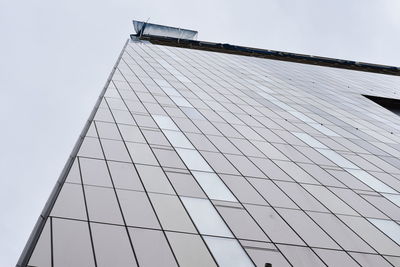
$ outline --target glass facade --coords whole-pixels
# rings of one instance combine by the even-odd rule
[[[49,213],[43,217],[44,223],[24,258],[28,266],[44,267],[57,266],[223,266],[264,266],[267,262],[274,266],[400,266],[400,121],[397,115],[363,96],[368,95],[396,99],[400,92],[400,77],[387,75],[244,56],[158,45],[132,39],[123,50],[83,139],[72,159]]]

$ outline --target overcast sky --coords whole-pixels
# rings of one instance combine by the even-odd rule
[[[40,1],[0,0],[0,167],[0,266],[14,266],[39,215],[56,181],[125,41],[133,30],[130,19],[147,20],[150,16],[150,22],[198,30],[200,40],[214,41],[263,48],[400,66],[400,0],[337,0],[333,1],[311,0],[248,0],[244,1],[224,0],[181,1],[121,0],[106,1],[98,0],[46,0]]]

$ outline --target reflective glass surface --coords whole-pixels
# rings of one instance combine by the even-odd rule
[[[397,115],[362,95],[398,99],[400,78],[395,76],[206,51],[159,45],[140,41],[130,41],[123,50],[89,125],[61,180],[61,186],[44,224],[33,244],[28,266],[264,266],[267,262],[276,266],[400,266],[400,121]]]

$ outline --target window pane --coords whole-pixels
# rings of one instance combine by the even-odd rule
[[[178,149],[176,149],[179,155],[190,170],[194,170],[203,171],[213,172],[213,171],[208,164],[203,158],[200,153],[195,150],[193,150],[177,148]]]
[[[400,253],[400,247],[375,227],[366,219],[359,217],[354,217],[339,215],[339,218],[343,221],[368,243],[380,253],[390,255],[396,255]]]
[[[122,211],[127,225],[130,226],[134,226],[152,228],[160,229],[160,226],[158,222],[150,202],[147,197],[146,193],[142,192],[123,190],[117,190],[117,194],[119,199]]]
[[[233,237],[230,231],[213,206],[210,201],[203,199],[192,198],[184,197],[180,197],[185,206],[188,212],[198,229],[201,234],[214,235],[218,236]]]
[[[176,262],[169,247],[165,237],[162,231],[144,229],[134,228],[129,228],[129,232],[131,236],[135,252],[138,260],[139,266],[144,267],[162,266],[169,267],[177,266]],[[109,266],[113,266],[112,264]]]
[[[85,137],[83,142],[79,150],[78,155],[79,156],[80,156],[103,159],[104,158],[102,150],[100,144],[99,139],[95,138]]]
[[[148,192],[152,192],[170,194],[175,194],[170,184],[168,179],[160,167],[151,166],[143,165],[139,165],[137,164],[136,166],[140,177],[145,187]]]
[[[307,144],[312,147],[317,148],[326,148],[327,150],[327,147],[311,136],[305,133],[292,132],[292,134],[293,134]]]
[[[167,232],[167,237],[169,241],[180,266],[201,267],[217,267],[207,248],[202,240],[199,235],[186,234],[180,233],[171,232]]]
[[[184,208],[178,198],[179,197],[174,196],[158,194],[150,193],[149,196],[158,217],[163,228],[163,229],[168,230],[184,232],[197,233],[197,232]]]
[[[359,265],[343,251],[328,250],[320,249],[314,249],[315,251],[322,259],[328,266],[338,266],[355,267],[359,267]]]
[[[112,187],[111,181],[106,163],[104,160],[100,160],[84,158],[79,158],[80,168],[81,166],[82,179],[84,184],[95,185],[99,186]]]
[[[297,246],[279,245],[277,245],[282,252],[289,260],[292,264],[293,266],[300,267],[313,267],[326,266],[316,255],[310,248]]]
[[[336,152],[332,150],[326,149],[317,149],[320,153],[332,161],[336,164],[341,167],[346,168],[358,169],[358,167],[340,155]]]
[[[89,218],[92,221],[111,223],[119,224],[123,224],[123,222],[119,206],[113,189],[107,188],[89,186],[85,186],[85,192],[87,203]]]
[[[101,139],[101,141],[106,159],[120,161],[129,162],[131,161],[129,155],[123,142],[121,141],[111,140],[105,139]]]
[[[249,240],[266,241],[270,241],[266,236],[261,229],[256,223],[253,218],[249,215],[245,209],[236,207],[219,206],[215,205],[217,209],[232,231],[237,238],[242,239]]]
[[[64,183],[64,184],[59,194],[51,212],[51,215],[54,216],[77,219],[87,220],[85,205],[83,194],[82,185]]]
[[[53,218],[53,246],[54,266],[68,267],[73,266],[95,266],[91,243],[90,239],[88,223],[86,222],[71,220],[57,219]]]
[[[140,190],[142,191],[144,190],[133,164],[128,163],[118,162],[109,161],[108,164],[111,174],[114,185],[117,188],[136,190]]]
[[[158,163],[151,150],[149,146],[150,145],[145,144],[133,143],[127,142],[126,144],[130,154],[134,163],[145,164],[154,165],[158,165]]]
[[[346,250],[353,251],[357,251],[369,253],[374,253],[373,249],[369,246],[351,230],[335,216],[333,214],[323,213],[309,212],[308,214],[312,217],[314,221],[318,224],[340,245]]]
[[[197,183],[193,176],[188,174],[173,172],[166,172],[167,175],[171,183],[176,191],[178,195],[182,196],[195,197],[202,198],[206,198],[206,196],[199,185]]]
[[[152,115],[153,119],[155,120],[157,124],[161,129],[172,130],[179,131],[179,129],[176,125],[172,120],[172,119],[166,116],[156,115]]]
[[[390,193],[398,193],[382,182],[365,171],[361,170],[357,170],[347,169],[347,171],[353,175],[355,177],[369,186],[373,189],[379,192]]]
[[[97,266],[101,267],[102,266],[107,267],[112,266],[114,267],[137,266],[134,255],[129,240],[128,234],[125,227],[105,224],[91,223],[91,227],[93,239],[94,248],[97,262]],[[70,265],[73,266],[83,266],[81,265]]]
[[[357,213],[344,202],[325,187],[321,186],[309,185],[303,185],[308,192],[310,193],[330,210],[335,213],[353,215],[357,215]]]
[[[236,198],[235,198],[226,186],[218,176],[214,173],[203,172],[193,171],[192,173],[197,181],[208,196],[211,199],[228,201],[237,202]]]
[[[209,237],[204,237],[205,241],[210,249],[216,260],[219,266],[224,267],[233,267],[231,266],[240,267],[246,267],[255,266],[246,254],[243,249],[237,241],[233,239],[222,238],[214,237]]]
[[[370,254],[360,253],[356,253],[350,252],[350,255],[359,263],[364,267],[377,267],[375,266],[384,267],[388,267],[392,266],[382,257],[383,256]]]
[[[303,245],[305,244],[290,227],[286,223],[274,210],[270,207],[251,205],[244,205],[249,212],[262,228],[273,242]]]
[[[243,246],[251,258],[256,264],[256,265],[260,267],[264,267],[266,263],[270,263],[273,267],[277,266],[282,267],[287,267],[291,266],[283,256],[276,248],[275,246],[270,243],[253,242],[245,241],[241,241]]]
[[[186,139],[185,135],[180,132],[168,130],[163,130],[163,132],[172,145],[172,146],[182,148],[194,149],[194,148],[187,138]]]
[[[303,211],[297,210],[282,209],[278,209],[278,213],[281,214],[286,221],[303,239],[309,246],[316,247],[339,249],[339,247],[325,232],[306,215]]]
[[[121,136],[120,135],[117,127],[115,123],[97,122],[96,121],[96,125],[98,133],[100,138],[111,139],[121,140]]]
[[[377,219],[368,218],[368,220],[392,239],[400,245],[400,225],[393,221]]]
[[[279,189],[271,180],[261,179],[248,178],[249,181],[257,190],[268,202],[271,205],[275,207],[298,208],[284,193],[284,192]]]

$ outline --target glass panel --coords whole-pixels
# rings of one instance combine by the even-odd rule
[[[296,234],[277,213],[270,207],[251,205],[245,205],[246,208],[253,217],[258,223],[271,240],[274,242],[291,244],[304,245],[303,241]]]
[[[151,228],[160,229],[160,226],[154,212],[146,193],[142,192],[131,191],[123,190],[117,190],[117,194],[119,199],[122,211],[127,225],[130,226],[146,227]]]
[[[192,107],[193,109],[193,107],[185,98],[181,97],[171,96],[171,98],[175,103],[176,105],[184,107],[190,107],[188,108]]]
[[[380,253],[388,255],[396,255],[400,254],[400,247],[394,242],[385,235],[371,224],[368,220],[360,217],[354,217],[339,215],[339,218],[358,234],[362,238],[368,243],[376,250]]]
[[[314,123],[309,123],[310,126],[324,134],[328,136],[339,137],[341,136],[337,134],[331,130],[324,126],[320,124]]]
[[[355,267],[359,267],[359,265],[343,251],[328,250],[320,249],[314,249],[314,250],[322,259],[328,266],[338,266]]]
[[[240,239],[252,240],[263,241],[269,241],[269,240],[260,228],[255,222],[253,218],[249,215],[245,209],[236,207],[218,206],[216,204],[216,208],[219,212],[236,237]]]
[[[279,167],[287,173],[296,181],[300,183],[304,183],[319,184],[314,178],[302,169],[296,164],[294,162],[278,161],[274,161]]]
[[[192,198],[184,197],[180,197],[187,210],[192,219],[199,230],[201,234],[229,237],[233,237],[230,231],[213,206],[210,201],[203,199]]]
[[[176,150],[179,155],[190,170],[194,170],[203,171],[213,172],[213,171],[206,161],[203,158],[200,153],[195,150],[193,150],[177,148]]]
[[[234,167],[221,153],[205,152],[201,152],[201,153],[204,157],[210,164],[217,173],[234,174],[239,175],[238,171],[234,168]]]
[[[184,208],[178,198],[179,197],[174,196],[158,194],[150,193],[149,196],[157,215],[164,230],[180,231],[181,232],[197,233],[197,232],[186,212]]]
[[[142,132],[145,137],[145,138],[150,145],[167,146],[168,146],[169,148],[170,144],[167,139],[160,130],[156,129],[152,130],[142,130]]]
[[[266,263],[270,263],[273,267],[277,266],[282,267],[287,267],[291,266],[279,251],[275,247],[275,246],[269,243],[253,242],[247,246],[243,245],[250,257],[255,262],[256,266],[260,267],[264,267]],[[241,240],[242,244],[245,243]]]
[[[83,142],[79,150],[78,155],[79,156],[80,156],[103,159],[104,158],[102,150],[100,144],[99,139],[95,138],[85,137]]]
[[[101,186],[112,187],[112,186],[107,166],[105,161],[104,160],[100,160],[83,158],[79,158],[79,162],[81,167],[82,179],[84,184],[94,185]]]
[[[239,200],[242,203],[258,204],[263,205],[267,205],[266,201],[261,197],[259,193],[255,190],[245,178],[241,176],[225,175],[219,175],[222,179]]]
[[[123,142],[114,140],[102,139],[101,141],[106,159],[120,161],[129,162],[131,161],[129,155]]]
[[[356,253],[350,252],[350,254],[361,266],[366,267],[377,267],[375,266],[384,267],[389,267],[391,266],[383,257],[379,255],[375,255],[362,253]]]
[[[222,238],[214,237],[210,237],[206,236],[204,239],[210,249],[216,260],[219,266],[224,267],[230,267],[235,266],[240,267],[255,266],[246,254],[243,249],[237,241],[233,239]]]
[[[210,173],[193,171],[192,173],[197,181],[208,196],[211,199],[228,201],[237,202],[236,198],[235,198],[226,186],[218,176],[214,173]]]
[[[107,267],[112,266],[114,267],[137,266],[134,254],[131,247],[129,239],[128,234],[125,227],[110,225],[106,224],[90,223],[91,227],[93,239],[94,248],[97,262],[97,266],[101,267],[102,266]],[[70,265],[73,266],[83,266],[81,265]]]
[[[281,245],[277,245],[281,251],[288,259],[292,264],[293,266],[300,267],[311,267],[326,266],[316,255],[310,248],[305,247],[293,246]]]
[[[277,209],[278,213],[283,216],[286,221],[303,239],[309,246],[316,247],[330,248],[335,249],[339,249],[339,247],[328,235],[324,233],[322,229],[317,225],[302,211],[297,210],[281,209]]]
[[[119,224],[123,224],[123,222],[119,206],[113,189],[98,187],[89,186],[85,186],[85,192],[89,217],[91,221],[111,223]]]
[[[321,186],[309,185],[303,185],[303,187],[330,210],[335,213],[353,215],[357,215],[357,213],[344,202],[339,198],[336,196],[325,187]]]
[[[382,195],[393,203],[397,205],[399,208],[400,206],[400,195],[384,194],[382,194]]]
[[[377,219],[368,218],[368,220],[392,239],[400,245],[400,225],[394,221]]]
[[[136,165],[139,175],[145,187],[148,192],[152,192],[170,194],[175,194],[174,190],[173,189],[170,184],[168,179],[160,167],[141,165]]]
[[[397,192],[379,180],[368,173],[362,170],[356,170],[348,169],[346,170],[350,173],[355,177],[369,186],[373,189],[379,192],[390,193],[397,193]]]
[[[228,159],[242,175],[247,176],[264,178],[266,177],[249,159],[243,156],[226,154],[226,156]]]
[[[353,208],[356,211],[365,217],[382,218],[387,219],[385,218],[389,218],[355,192],[353,190],[341,188],[330,188],[333,192],[347,204]]]
[[[369,246],[351,230],[335,216],[332,214],[323,213],[307,212],[315,222],[320,225],[322,229],[328,233],[334,240],[346,250],[363,252],[370,253],[374,253],[370,246]]]
[[[134,163],[145,164],[154,165],[158,165],[158,163],[151,150],[149,146],[150,145],[145,144],[133,143],[127,142],[126,144],[130,154]]]
[[[78,183],[81,184],[81,177],[79,168],[78,163],[78,159],[77,156],[74,160],[73,164],[70,169],[66,179],[66,182],[74,183]]]
[[[329,159],[336,164],[341,167],[346,168],[358,169],[358,167],[340,155],[334,151],[333,150],[325,149],[317,149],[320,153]]]
[[[172,150],[166,149],[153,149],[153,151],[161,166],[166,167],[182,169],[186,169],[186,167],[183,162],[175,151],[171,149]]]
[[[327,149],[327,147],[311,136],[305,133],[292,132],[293,136],[294,135],[310,146],[316,148],[322,148]]]
[[[118,125],[119,128],[123,137],[124,141],[136,142],[140,143],[144,143],[146,142],[142,134],[137,126],[125,125],[122,124]]]
[[[271,180],[261,179],[248,178],[249,181],[257,190],[268,202],[271,205],[275,207],[298,208],[294,202],[284,194],[285,193],[278,188]]]
[[[172,172],[166,172],[166,174],[177,193],[178,195],[182,196],[195,197],[202,198],[206,198],[206,196],[192,175],[180,173]]]
[[[185,135],[180,132],[168,130],[163,130],[163,132],[172,145],[172,146],[182,148],[194,149],[194,148],[187,138],[186,139]]]
[[[83,194],[82,185],[64,183],[59,195],[58,196],[51,212],[52,217],[53,216],[77,219],[87,220],[86,210],[85,205]]]
[[[109,161],[108,164],[114,185],[117,188],[136,190],[140,190],[142,191],[144,190],[133,164],[127,163]]]
[[[317,211],[324,212],[328,212],[328,210],[315,198],[303,188],[300,184],[288,182],[283,182],[277,181],[276,184],[301,208],[305,210]]]
[[[100,138],[111,139],[121,140],[121,136],[120,135],[117,127],[115,123],[97,122],[96,121],[96,125],[98,133]]]
[[[170,232],[166,232],[167,237],[169,241],[180,266],[201,267],[217,267],[207,248],[202,240],[199,235],[186,234]]]
[[[129,228],[129,232],[131,236],[135,252],[138,260],[139,266],[144,267],[164,266],[167,267],[177,266],[176,262],[169,247],[165,237],[162,231],[152,230],[133,228]]]
[[[59,219],[53,218],[52,220],[53,240],[53,250],[54,266],[68,267],[75,266],[95,266],[90,237],[88,223],[80,221]]]
[[[166,116],[156,115],[152,115],[153,118],[156,122],[158,126],[162,129],[168,130],[172,130],[179,131],[179,129],[176,125],[172,120],[172,119]]]

